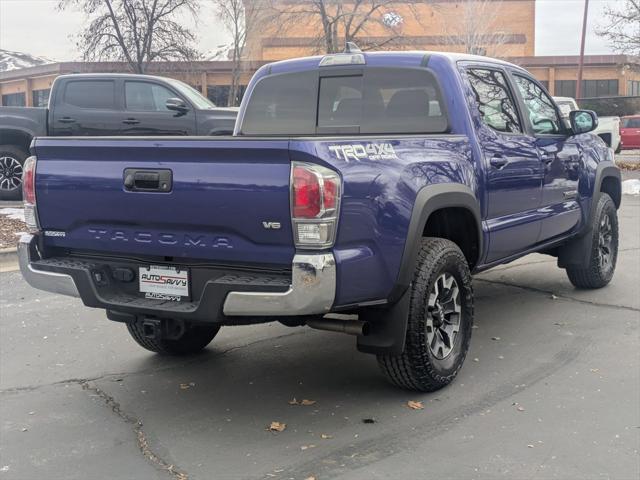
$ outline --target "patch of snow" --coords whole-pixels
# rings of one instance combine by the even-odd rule
[[[25,222],[24,209],[22,208],[4,208],[0,209],[0,215],[4,215],[8,217],[9,219],[18,220]]]
[[[622,193],[629,195],[640,195],[640,179],[630,179],[622,182]]]
[[[207,61],[226,61],[232,59],[232,47],[227,44],[217,45],[213,50],[208,51],[204,54],[203,59]]]
[[[28,54],[29,53],[18,52],[0,49],[0,72],[15,70],[51,63],[55,62],[49,59]]]

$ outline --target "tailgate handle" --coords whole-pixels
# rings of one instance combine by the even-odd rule
[[[124,188],[129,191],[152,192],[170,192],[172,189],[172,171],[164,169],[163,170],[141,169],[125,169],[124,174]]]

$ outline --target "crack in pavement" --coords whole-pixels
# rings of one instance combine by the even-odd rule
[[[216,352],[203,358],[203,356],[197,356],[191,361],[169,365],[157,368],[152,368],[129,372],[115,372],[107,373],[94,377],[65,379],[50,383],[17,387],[12,387],[0,390],[0,394],[6,394],[35,391],[42,388],[71,384],[80,384],[88,382],[94,382],[113,377],[125,378],[129,376],[163,372],[185,367],[196,365],[220,357],[237,350],[250,347],[263,342],[277,340],[307,333],[307,330],[301,330],[296,332],[261,339],[241,345],[233,346],[219,352]]]
[[[170,474],[175,480],[188,480],[188,475],[184,470],[179,468],[163,459],[158,453],[154,452],[150,446],[144,430],[142,421],[132,415],[125,412],[115,398],[96,386],[91,386],[87,381],[79,383],[83,391],[91,392],[103,400],[107,407],[110,407],[113,413],[126,423],[133,425],[133,430],[136,436],[138,448],[144,457],[155,467]]]
[[[475,278],[474,280],[487,283],[511,287],[537,293],[554,296],[558,298],[582,304],[604,308],[609,308],[636,312],[640,312],[640,308],[637,308],[624,305],[619,305],[604,303],[581,299],[555,292],[534,287],[524,286],[503,281],[495,280],[491,280],[479,278]]]

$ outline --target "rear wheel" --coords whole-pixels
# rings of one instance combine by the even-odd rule
[[[392,383],[403,388],[424,392],[437,390],[447,385],[455,378],[463,363],[469,347],[473,321],[473,296],[471,278],[466,259],[456,244],[446,239],[434,238],[424,238],[422,243],[417,262],[411,289],[410,306],[404,352],[400,355],[378,355],[378,362],[383,372]]]
[[[127,323],[127,329],[134,340],[142,347],[153,352],[165,355],[186,355],[196,353],[205,348],[213,339],[220,329],[220,326],[199,325],[195,326],[191,325],[185,325],[184,330],[181,335],[175,338],[166,338],[165,336],[156,334],[149,330],[148,325],[143,322],[137,322],[133,323]]]
[[[11,145],[0,145],[0,200],[20,200],[22,197],[22,187],[23,165],[25,160],[28,156],[28,153],[19,147]]]
[[[618,223],[617,212],[614,202],[608,194],[601,193],[596,205],[593,219],[591,249],[588,253],[588,263],[584,265],[569,265],[566,269],[567,275],[572,284],[578,288],[589,289],[601,288],[607,285],[611,280],[615,271],[618,252]]]

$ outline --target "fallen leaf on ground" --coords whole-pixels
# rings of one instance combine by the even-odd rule
[[[523,412],[521,411],[525,411],[525,408],[521,406],[519,406],[518,405],[517,410]]]
[[[552,293],[551,298],[555,300],[556,299],[558,299],[558,295],[557,297],[554,293],[553,295]]]
[[[599,369],[598,368],[593,368],[589,370],[593,373],[595,373],[599,372]]]
[[[376,422],[375,419],[371,418],[366,418],[362,420],[363,423],[368,424],[372,424]]]
[[[411,401],[411,400],[407,402],[407,407],[408,407],[415,410],[419,410],[424,409],[423,403],[420,401]]]
[[[534,445],[530,444],[528,444],[527,447],[530,448],[534,448]]]
[[[492,340],[497,341],[501,340],[501,338],[499,337],[492,337]]]
[[[331,435],[325,434],[321,434],[321,438],[324,439],[331,439],[334,437]]]
[[[299,448],[304,451],[305,450],[312,448],[313,448],[316,446],[312,444],[310,445],[304,445]]]
[[[310,476],[305,479],[306,480],[316,480],[318,479],[314,476]]]
[[[295,397],[293,399],[288,402],[291,405],[299,405],[299,403]]]
[[[281,432],[285,430],[286,429],[286,425],[287,424],[275,421],[271,423],[268,429],[268,430],[274,432]]]
[[[181,383],[180,385],[180,389],[185,390],[195,386],[195,383],[191,382],[189,383]]]
[[[479,358],[474,358],[473,361],[475,362],[479,362]]]
[[[317,402],[314,400],[304,399],[299,403],[303,406],[310,406],[315,404]]]

